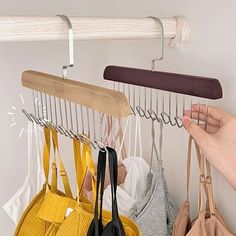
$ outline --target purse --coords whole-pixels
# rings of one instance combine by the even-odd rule
[[[77,205],[73,211],[70,214],[64,221],[61,225],[56,235],[59,236],[63,236],[67,235],[74,236],[87,236],[90,226],[94,218],[95,208],[95,203],[89,202],[86,198],[83,193],[83,189],[80,189],[80,194],[78,194]],[[85,156],[82,158],[84,162],[86,159],[86,169],[91,173],[92,183],[92,191],[95,196],[94,200],[99,195],[96,195],[96,185],[97,183],[95,175],[95,165],[93,164],[93,160],[91,156],[91,147],[85,147]],[[136,224],[129,218],[124,216],[120,216],[121,221],[123,225],[126,236],[139,236],[140,232]],[[102,209],[102,225],[107,225],[112,218],[111,212],[106,211]],[[77,179],[77,183],[84,183],[84,178],[82,181]],[[98,180],[101,179],[101,175],[99,175]],[[99,168],[98,173],[101,173]]]
[[[76,205],[76,201],[73,197],[68,177],[60,154],[57,133],[55,129],[51,129],[53,143],[54,151],[54,160],[53,164],[54,168],[53,169],[55,173],[52,174],[54,183],[51,189],[48,188],[48,190],[44,198],[42,205],[39,210],[37,216],[49,224],[51,225],[46,229],[45,234],[47,236],[51,236],[56,235],[60,225],[64,220],[66,216],[68,210],[74,209]],[[56,165],[58,159],[59,164],[60,174],[64,188],[65,194],[58,194],[57,185],[57,170]]]
[[[52,130],[48,128],[44,128],[44,133],[45,139],[43,153],[43,163],[45,178],[45,183],[42,189],[33,199],[22,215],[20,220],[17,226],[15,231],[14,236],[30,236],[35,235],[40,236],[44,236],[46,231],[50,228],[50,223],[39,217],[38,216],[39,211],[44,201],[46,193],[50,191],[56,192],[59,195],[63,195],[65,194],[57,190],[57,172],[55,163],[52,164],[52,178],[51,187],[49,184],[49,177],[50,155],[50,151],[51,145],[50,143]],[[62,167],[61,171],[62,177],[65,183],[68,182],[68,178],[65,172]],[[54,159],[55,162],[55,156]]]
[[[195,143],[196,151],[198,159],[200,171],[199,185],[198,208],[198,216],[191,222],[189,210],[189,202],[188,198],[189,192],[189,181],[190,173],[191,157],[191,153],[192,137],[190,137],[188,147],[187,173],[187,199],[177,217],[174,227],[173,232],[173,236],[199,236],[216,236],[231,236],[235,235],[231,231],[225,222],[223,217],[216,207],[213,196],[212,181],[210,164],[203,156],[198,145]],[[206,206],[204,210],[203,206],[203,193],[207,194],[206,195]],[[206,173],[204,172],[206,168]]]
[[[124,236],[126,235],[120,218],[119,216],[117,204],[116,192],[117,188],[118,168],[118,163],[116,151],[114,149],[107,147],[108,153],[109,165],[110,179],[111,185],[112,205],[112,220],[107,224],[102,233],[101,236]],[[100,204],[102,205],[102,201]],[[94,234],[97,236],[99,235]]]
[[[94,217],[92,221],[88,230],[87,236],[115,236],[136,235],[140,235],[140,232],[137,226],[127,217],[123,216],[119,216],[118,211],[116,195],[117,185],[118,166],[117,161],[117,155],[114,149],[107,147],[107,150],[104,149],[100,150],[99,155],[97,169],[98,173],[99,173],[97,181],[96,198]],[[112,203],[112,209],[111,220],[108,220],[107,215],[107,211],[102,210],[102,205],[104,186],[105,177],[106,161],[107,155],[108,157],[109,167],[111,187]],[[100,198],[100,204],[98,203]],[[98,213],[100,214],[98,217]],[[107,219],[104,221],[103,219]],[[106,225],[105,227],[102,225]]]

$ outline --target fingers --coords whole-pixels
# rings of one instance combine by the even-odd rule
[[[208,133],[210,134],[214,134],[218,132],[217,131],[219,130],[219,127],[212,126],[208,124],[207,125],[203,124],[200,124],[199,127],[204,130]]]
[[[233,117],[231,116],[233,115],[229,115],[231,114],[225,112],[222,110],[212,106],[209,106],[202,104],[201,103],[199,107],[199,104],[194,104],[192,107],[193,110],[204,114],[209,116],[216,120],[218,120],[221,124],[223,121],[223,123]]]
[[[192,111],[186,110],[184,113],[185,116],[187,116],[192,119],[198,120],[204,122],[208,121],[207,122],[208,125],[214,126],[219,128],[220,124],[221,123],[217,120],[211,117],[206,115],[207,114],[196,112],[198,111]]]
[[[184,126],[188,132],[195,140],[201,148],[207,147],[206,146],[208,141],[210,137],[208,133],[206,132],[200,127],[192,120],[189,117],[185,116],[183,118],[183,122]]]

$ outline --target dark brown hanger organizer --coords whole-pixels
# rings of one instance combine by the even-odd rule
[[[104,79],[106,80],[147,87],[166,91],[188,95],[204,98],[211,99],[219,99],[223,97],[223,93],[220,81],[214,78],[203,77],[190,75],[172,73],[133,68],[117,66],[110,65],[105,68],[104,75]]]

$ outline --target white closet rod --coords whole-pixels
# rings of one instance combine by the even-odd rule
[[[84,17],[70,17],[73,27],[75,39],[83,40],[104,39],[144,39],[160,37],[160,28],[156,22],[152,19],[146,18],[106,18]],[[68,38],[68,29],[66,23],[59,17],[54,16],[50,17],[22,16],[0,16],[0,42],[21,41],[42,41],[63,40]],[[177,22],[175,17],[171,18],[162,18],[165,34],[165,38],[174,38],[176,35]],[[181,36],[180,41],[185,42],[189,40],[190,28],[187,20],[185,20],[184,25],[181,30]]]

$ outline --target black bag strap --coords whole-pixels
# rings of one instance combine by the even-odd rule
[[[117,202],[117,198],[116,194],[117,190],[117,186],[118,170],[118,161],[116,152],[113,148],[109,148],[108,146],[109,158],[109,168],[111,187],[112,205],[112,219],[115,220],[119,218]]]
[[[102,236],[125,236],[125,232],[121,221],[119,217],[117,202],[117,198],[116,194],[117,190],[118,168],[118,160],[117,156],[116,151],[112,148],[107,147],[109,155],[108,162],[109,160],[109,169],[111,186],[112,204],[112,219],[106,226],[103,231]]]
[[[100,236],[102,232],[103,228],[102,223],[102,205],[104,188],[105,176],[106,164],[106,160],[107,152],[105,149],[101,149],[99,152],[98,158],[97,169],[97,177],[96,192],[95,209],[94,213],[94,217],[90,225],[87,236]],[[99,209],[99,202],[100,204],[100,212]]]

